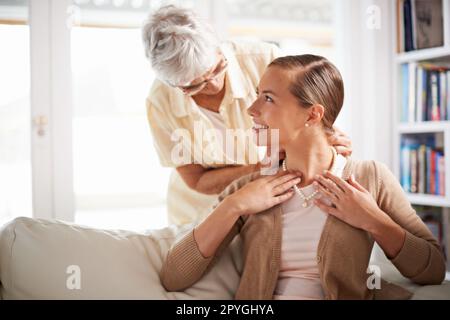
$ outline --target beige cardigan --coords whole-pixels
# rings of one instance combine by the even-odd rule
[[[191,232],[175,243],[169,252],[161,271],[161,282],[168,291],[179,291],[189,287],[201,278],[209,269],[235,236],[240,234],[243,242],[244,265],[238,289],[235,295],[235,299],[272,299],[279,273],[282,235],[282,219],[281,204],[256,215],[240,217],[220,246],[215,256],[207,258],[203,257]],[[407,231],[405,241],[397,256],[391,261],[403,275],[418,284],[440,284],[445,276],[445,262],[438,243],[411,206],[397,180],[385,165],[372,161],[357,161],[349,159],[343,171],[343,179],[348,178],[352,172],[357,181],[371,193],[380,208]],[[400,287],[382,280],[380,289],[368,289],[366,284],[369,274],[366,273],[374,241],[368,232],[353,227],[330,215],[329,215],[322,232],[317,251],[317,259],[320,277],[326,299],[409,299],[412,293]],[[237,190],[257,176],[253,174],[237,180],[222,193],[220,200]]]

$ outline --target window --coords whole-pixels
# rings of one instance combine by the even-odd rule
[[[112,228],[141,229],[159,228],[167,224],[165,201],[170,169],[161,167],[154,147],[146,116],[145,100],[155,77],[145,56],[141,39],[140,25],[150,9],[147,2],[124,2],[121,7],[116,7],[114,3],[88,2],[83,3],[79,2],[74,11],[79,25],[71,29],[71,49],[74,105],[73,134],[75,213],[75,222],[100,227]]]
[[[0,169],[0,225],[18,216],[32,216],[32,193],[30,138],[30,75],[29,28],[27,24],[28,12],[28,1],[3,1],[0,5],[0,38],[3,46],[0,52]]]
[[[334,8],[331,0],[302,0],[292,1],[288,0],[274,1],[257,0],[253,1],[239,0],[226,0],[227,23],[226,32],[230,38],[239,39],[255,39],[277,43],[284,54],[301,54],[308,53],[322,55],[333,61],[335,56]]]

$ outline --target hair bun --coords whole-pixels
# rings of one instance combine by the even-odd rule
[[[166,36],[175,35],[190,35],[188,36],[195,35],[196,33],[196,31],[192,29],[189,25],[169,25],[161,29],[161,33],[164,34],[166,34]]]

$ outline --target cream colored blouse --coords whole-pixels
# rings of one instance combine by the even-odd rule
[[[221,45],[221,49],[228,61],[228,68],[226,73],[225,96],[219,108],[219,112],[226,128],[233,129],[244,129],[238,137],[236,147],[245,151],[245,155],[240,159],[229,159],[224,152],[223,148],[222,139],[218,139],[216,127],[209,117],[205,115],[191,97],[183,94],[181,90],[168,86],[159,80],[155,80],[146,101],[148,120],[153,138],[153,143],[157,151],[162,166],[175,168],[186,164],[195,163],[200,164],[207,168],[216,168],[227,165],[243,165],[257,162],[259,158],[257,149],[253,142],[246,142],[244,131],[251,130],[252,121],[246,110],[256,98],[255,89],[268,64],[280,54],[276,45],[260,42],[226,42]],[[202,219],[209,211],[217,199],[217,195],[207,195],[201,194],[189,188],[174,169],[168,187],[167,204],[169,223],[179,225]]]

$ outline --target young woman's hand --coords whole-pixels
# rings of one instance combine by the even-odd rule
[[[345,157],[351,156],[353,150],[352,149],[352,143],[350,139],[343,131],[338,128],[334,126],[333,128],[334,130],[334,134],[329,135],[328,138],[328,143],[336,149],[337,153],[342,155]]]
[[[294,194],[292,187],[300,182],[299,174],[281,171],[274,176],[263,176],[247,184],[243,187],[226,198],[233,208],[237,211],[239,215],[249,215],[258,213],[270,208],[291,198]]]
[[[314,203],[323,211],[334,216],[352,226],[366,231],[370,233],[375,241],[380,245],[387,257],[391,259],[397,256],[403,246],[406,236],[405,230],[380,209],[370,193],[356,181],[352,175],[350,179],[346,181],[338,177],[328,171],[322,176],[318,176],[314,183],[322,195],[324,195],[331,201],[331,205],[327,204],[317,198]]]
[[[357,182],[352,175],[350,179],[346,181],[328,171],[323,175],[318,175],[315,180],[314,185],[321,195],[326,197],[333,203],[329,205],[320,199],[316,199],[314,203],[322,210],[353,226],[364,230],[369,231],[375,223],[383,218],[382,215],[386,215],[378,206],[376,202],[368,191]]]

